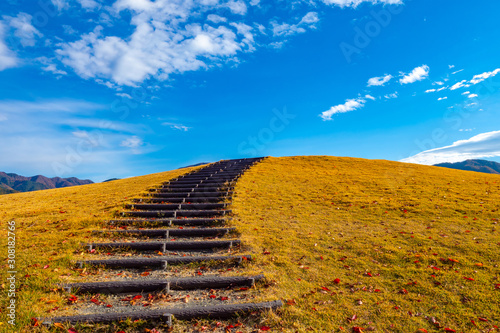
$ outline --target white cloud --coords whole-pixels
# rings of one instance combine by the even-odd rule
[[[459,82],[450,87],[450,90],[454,90],[464,87],[469,87],[471,86],[467,84],[467,80],[463,80]]]
[[[319,20],[318,14],[315,12],[309,12],[296,24],[282,23],[278,23],[275,21],[271,22],[273,34],[275,36],[289,36],[297,34],[306,32],[306,28],[311,28],[313,29],[317,26],[315,25]]]
[[[355,7],[359,5],[364,2],[374,4],[380,3],[385,4],[401,4],[404,2],[401,0],[322,0],[324,4],[335,5],[342,7]]]
[[[78,1],[82,7],[83,8],[89,10],[93,10],[98,8],[102,5],[98,2],[94,0],[78,0]]]
[[[471,94],[470,91],[466,91],[462,93],[460,94],[462,95],[467,95]]]
[[[0,101],[0,110],[7,112],[25,115],[28,113],[38,113],[42,112],[46,113],[48,112],[53,113],[57,112],[74,113],[80,113],[86,111],[105,109],[105,105],[83,101],[75,100],[67,100],[63,99],[61,100],[52,100],[34,101],[4,100]]]
[[[465,70],[463,69],[459,70],[458,70],[451,73],[453,75],[454,75],[463,71]]]
[[[51,1],[56,8],[61,11],[63,9],[67,8],[69,5],[67,0],[51,0]]]
[[[442,97],[438,98],[438,101],[445,100],[449,98],[447,97]]]
[[[2,71],[9,68],[16,67],[19,63],[19,61],[15,53],[9,49],[4,40],[5,36],[5,32],[6,28],[2,21],[0,21],[0,71]]]
[[[161,80],[167,79],[170,74],[197,70],[201,68],[207,68],[230,59],[239,53],[253,51],[253,35],[247,29],[243,32],[238,30],[241,25],[230,27],[220,26],[216,28],[195,23],[178,26],[178,15],[190,15],[186,8],[157,7],[165,1],[147,2],[136,2],[118,1],[115,5],[117,11],[127,9],[139,12],[131,20],[137,27],[130,37],[124,39],[114,36],[102,36],[102,27],[98,26],[93,32],[83,35],[81,39],[73,42],[63,44],[57,52],[64,64],[74,69],[77,74],[84,78],[93,78],[111,82],[120,85],[134,86],[152,77]],[[150,21],[149,16],[158,16],[163,22]]]
[[[442,87],[438,89],[437,88],[437,92],[447,89],[448,89],[448,86],[444,86],[446,87]]]
[[[365,94],[365,98],[368,99],[372,100],[376,100],[376,98],[372,96],[367,94],[366,96]]]
[[[169,126],[170,128],[178,130],[187,132],[191,128],[184,125],[175,123],[167,122],[163,122],[162,125],[165,126]]]
[[[395,92],[391,94],[387,94],[383,97],[386,99],[393,99],[398,98],[398,92]]]
[[[34,46],[35,44],[36,37],[44,36],[31,24],[32,19],[31,15],[24,13],[20,13],[15,17],[5,16],[3,17],[7,24],[14,29],[14,35],[18,38],[20,42],[23,47]]]
[[[133,99],[132,96],[126,93],[116,93],[116,96],[122,97],[130,99]]]
[[[393,77],[392,75],[385,75],[381,77],[374,77],[369,79],[368,82],[368,87],[373,86],[382,86],[386,83],[390,81]]]
[[[430,90],[426,90],[425,93],[428,93],[435,92],[438,90],[434,89],[428,89]]]
[[[442,81],[438,81],[431,83],[434,85],[440,85],[440,86],[444,85],[444,82]]]
[[[43,71],[50,72],[56,75],[67,75],[67,72],[59,69],[57,68],[56,64],[53,63],[53,59],[50,59],[46,57],[40,57],[35,59],[37,61],[41,63],[44,67],[40,67]]]
[[[137,136],[133,136],[131,137],[130,137],[121,142],[121,146],[129,148],[138,148],[138,147],[143,145],[144,143],[142,139]]]
[[[356,110],[362,108],[366,102],[366,100],[362,98],[358,98],[356,99],[351,99],[347,100],[344,104],[333,106],[328,110],[321,113],[320,116],[324,121],[331,120],[333,115],[336,114],[340,113],[344,113]]]
[[[449,69],[451,69],[455,68],[455,65],[448,65]]]
[[[212,22],[215,23],[227,22],[227,19],[218,15],[212,14],[210,14],[207,16],[207,20]]]
[[[477,135],[469,139],[465,140],[455,141],[452,145],[425,151],[418,154],[402,160],[404,162],[431,165],[446,162],[460,162],[468,159],[487,158],[497,157],[500,156],[500,131],[494,131]]]
[[[471,94],[467,97],[470,98],[475,98],[479,96],[476,94]]]
[[[500,74],[500,67],[499,69],[495,69],[495,70],[491,72],[487,72],[480,74],[474,76],[473,79],[469,82],[474,85],[475,85],[491,77],[496,76],[499,72]]]
[[[428,77],[430,69],[428,65],[423,65],[419,67],[414,68],[412,72],[408,74],[403,76],[404,77],[400,79],[400,84],[405,84],[414,83],[414,82],[423,80]]]

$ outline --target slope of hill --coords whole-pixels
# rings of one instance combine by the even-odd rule
[[[236,184],[232,208],[235,215],[232,222],[241,234],[242,243],[256,254],[256,263],[247,263],[250,273],[265,273],[269,292],[251,301],[282,299],[287,305],[277,313],[269,313],[263,323],[273,331],[301,332],[444,332],[445,327],[459,332],[488,331],[500,322],[499,291],[500,237],[498,227],[500,203],[500,182],[497,175],[478,173],[397,162],[328,157],[288,157],[266,159],[245,173]],[[80,187],[0,196],[0,207],[10,207],[0,211],[0,220],[16,220],[19,281],[18,332],[33,332],[29,318],[49,313],[54,307],[65,307],[69,296],[52,289],[53,285],[77,275],[93,273],[73,270],[71,263],[80,258],[81,243],[88,242],[89,232],[121,210],[123,204],[143,191],[190,170],[184,169]],[[7,234],[3,229],[0,246],[6,248]],[[11,332],[11,327],[0,325],[0,332]],[[0,298],[0,306],[5,306],[9,298]],[[123,332],[139,332],[124,325]],[[6,322],[6,312],[1,312],[0,322]],[[5,282],[6,270],[1,270],[0,276]]]
[[[498,264],[500,260],[500,236],[498,228],[500,201],[500,179],[493,175],[403,163],[346,158],[322,157],[267,158],[244,174],[237,184],[232,209],[236,216],[234,223],[242,234],[242,242],[251,245],[260,255],[252,265],[255,274],[264,272],[270,281],[267,296],[259,300],[282,299],[287,303],[281,314],[268,316],[269,324],[274,331],[323,332],[442,332],[449,328],[448,332],[487,331],[500,323],[500,280]]]
[[[460,170],[472,171],[486,173],[496,174],[500,174],[500,163],[484,160],[466,160],[466,161],[454,163],[444,163],[436,164],[435,166],[443,167]]]
[[[74,186],[92,184],[92,180],[81,180],[75,177],[67,178],[53,177],[55,178],[49,178],[39,175],[31,177],[26,177],[11,173],[0,172],[0,184],[4,191],[0,190],[0,194],[8,193],[36,191],[41,190]]]
[[[48,332],[47,328],[40,327],[36,328],[31,326],[31,318],[38,316],[46,316],[52,308],[66,306],[68,296],[53,289],[58,284],[72,276],[78,276],[82,272],[74,269],[74,263],[80,256],[81,244],[87,242],[91,231],[101,227],[118,212],[124,209],[124,204],[129,203],[129,199],[136,196],[149,188],[153,187],[196,168],[190,168],[143,176],[79,187],[69,187],[44,191],[8,194],[0,196],[0,207],[9,209],[0,209],[0,220],[6,223],[0,230],[0,247],[7,251],[7,242],[12,242],[7,233],[7,221],[15,221],[15,239],[17,282],[18,289],[16,297],[18,301],[16,309],[16,327],[7,324],[7,311],[0,311],[0,332]],[[5,309],[9,300],[7,296],[0,299],[0,308]],[[7,269],[0,270],[0,279],[7,281]],[[6,292],[8,288],[1,288]]]

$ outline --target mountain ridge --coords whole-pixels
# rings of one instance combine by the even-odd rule
[[[482,160],[470,159],[465,161],[453,163],[441,163],[433,165],[436,166],[454,169],[461,170],[478,172],[485,173],[496,174],[500,174],[500,163],[492,161]]]
[[[27,177],[12,173],[0,172],[0,194],[4,194],[35,191],[48,189],[68,187],[74,186],[85,185],[95,183],[89,179],[81,180],[75,177],[64,178],[58,177],[49,178],[42,175],[36,175],[31,177]]]

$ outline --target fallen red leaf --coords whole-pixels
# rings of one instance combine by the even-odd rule
[[[133,300],[140,299],[142,298],[142,295],[137,295],[133,297]]]
[[[462,277],[465,279],[470,281],[474,281],[474,279],[469,277]]]
[[[457,331],[450,328],[445,328],[443,329],[447,332],[455,332]]]
[[[78,331],[77,331],[73,328],[69,328],[68,331],[68,333],[78,333]]]
[[[481,321],[486,322],[488,322],[488,319],[479,317],[478,319]]]
[[[335,284],[338,284],[342,281],[338,278],[337,278],[333,281]]]
[[[107,304],[107,305],[105,306],[109,308],[113,306],[111,304]]]
[[[326,291],[330,291],[330,289],[326,287],[322,287],[320,288]]]
[[[267,326],[263,326],[259,328],[261,329],[259,330],[265,331],[269,331],[271,328]]]
[[[352,333],[363,333],[363,328],[359,327],[353,327],[352,331],[354,332]]]
[[[421,328],[419,329],[418,330],[418,331],[426,333],[427,333],[429,332],[425,329]]]

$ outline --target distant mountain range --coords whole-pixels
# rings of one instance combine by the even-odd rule
[[[31,177],[26,177],[11,173],[0,172],[0,194],[4,194],[20,192],[38,191],[40,190],[67,187],[81,185],[92,184],[92,180],[81,180],[75,177],[67,178],[63,178],[57,177],[53,178],[49,178],[39,175]]]
[[[444,163],[436,164],[435,166],[445,167],[448,168],[461,170],[472,171],[494,174],[500,174],[500,163],[484,160],[466,160],[466,161],[454,163]]]

